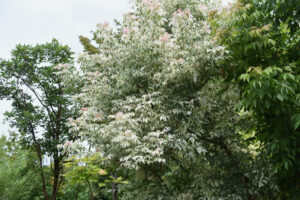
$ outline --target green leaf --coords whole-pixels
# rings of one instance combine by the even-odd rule
[[[297,121],[294,125],[294,130],[296,130],[300,125],[300,121]]]
[[[284,162],[284,166],[287,170],[289,166],[288,161],[286,161]]]
[[[285,66],[284,69],[287,71],[291,72],[292,70],[293,69],[289,66]]]
[[[266,108],[269,109],[270,107],[270,102],[267,100],[265,103]]]
[[[271,150],[274,151],[276,147],[276,143],[274,142],[271,147]]]
[[[276,43],[276,41],[272,39],[268,39],[268,43],[274,46]]]
[[[278,94],[277,97],[280,101],[283,101],[284,98],[283,97],[281,94]]]
[[[100,187],[103,187],[107,185],[104,183],[98,183],[99,188]]]

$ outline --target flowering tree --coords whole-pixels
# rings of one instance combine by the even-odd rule
[[[233,108],[238,98],[238,90],[229,84],[231,90],[224,93],[217,93],[225,87],[219,77],[219,62],[223,57],[225,48],[217,45],[210,35],[210,28],[206,20],[213,8],[220,5],[216,3],[202,2],[195,0],[134,0],[133,5],[133,12],[124,15],[124,20],[116,32],[107,23],[99,24],[94,34],[94,40],[98,46],[91,47],[88,40],[89,47],[78,59],[82,70],[77,73],[67,69],[61,73],[68,84],[84,84],[82,92],[74,97],[82,106],[80,118],[69,120],[73,131],[79,131],[82,136],[106,158],[105,163],[115,177],[120,174],[128,179],[131,183],[120,187],[114,184],[113,191],[114,199],[118,199],[116,193],[119,189],[124,198],[151,199],[173,198],[183,199],[208,198],[253,199],[261,194],[261,190],[269,191],[270,175],[264,171],[268,167],[264,167],[259,171],[252,170],[256,164],[249,165],[245,161],[251,158],[246,147],[239,140],[238,127],[242,124],[241,117],[234,112]],[[125,193],[125,189],[132,192]]]

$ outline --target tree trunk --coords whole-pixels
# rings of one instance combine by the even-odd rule
[[[56,198],[59,187],[58,187],[59,185],[59,181],[60,169],[58,155],[57,150],[54,154],[54,180],[52,189],[52,193],[51,200],[55,200]]]
[[[49,200],[49,197],[46,190],[46,186],[44,174],[43,169],[42,158],[40,149],[37,147],[37,152],[39,160],[40,170],[40,174],[42,181],[42,188],[44,196],[46,200]]]
[[[34,128],[33,128],[32,124],[29,124],[31,131],[32,136],[35,144],[36,150],[37,155],[39,160],[40,174],[42,182],[42,188],[45,199],[45,200],[49,200],[49,197],[46,190],[46,186],[44,174],[43,167],[42,158],[42,154],[40,145],[36,139],[35,134]]]
[[[117,200],[118,198],[117,199],[118,188],[118,184],[114,182],[112,185],[112,190],[113,200]],[[117,178],[117,174],[115,173],[113,177],[114,177],[114,180],[118,179]]]
[[[54,157],[54,181],[52,189],[52,196],[51,200],[55,200],[57,195],[57,193],[59,189],[60,182],[59,181],[59,176],[61,171],[60,164],[60,159],[59,157],[57,148],[55,146],[54,154],[53,159]],[[54,141],[59,141],[60,133],[60,125],[61,109],[59,105],[58,110],[56,116],[56,120],[52,123],[56,125],[57,126],[53,127],[53,130],[56,129],[55,133],[53,136]],[[51,119],[50,120],[51,122]]]
[[[77,188],[76,193],[76,195],[75,200],[78,200],[78,193],[79,193]]]

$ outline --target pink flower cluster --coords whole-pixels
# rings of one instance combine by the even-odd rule
[[[66,141],[64,144],[65,149],[67,147],[71,147],[72,146],[72,142],[70,141]]]
[[[83,111],[87,111],[89,109],[85,107],[83,107],[79,110]]]
[[[68,118],[68,120],[71,124],[74,120],[73,118]]]
[[[178,16],[182,16],[189,15],[190,14],[190,10],[189,9],[185,9],[184,12],[182,9],[178,9],[177,11],[173,13],[174,18],[175,17]]]
[[[153,153],[156,155],[159,155],[160,153],[159,148],[156,148]]]
[[[122,112],[119,112],[115,114],[115,118],[116,120],[120,120],[124,119],[124,116]]]
[[[130,31],[130,29],[128,28],[124,28],[122,32],[125,34],[128,34]]]
[[[164,42],[169,42],[170,38],[170,35],[167,33],[163,34],[165,35],[160,36],[160,40]]]
[[[159,5],[157,1],[155,0],[142,0],[142,3],[146,5],[151,9],[154,9],[159,7]]]
[[[130,136],[132,133],[132,131],[130,130],[126,130],[125,133],[126,136]]]
[[[210,35],[211,31],[208,27],[209,26],[204,26],[203,29],[208,35],[209,33]]]
[[[109,26],[109,22],[107,21],[105,21],[103,25],[104,27],[108,27]]]
[[[109,27],[109,22],[107,21],[106,20],[103,24],[101,23],[97,25],[100,29],[104,28],[105,29]]]

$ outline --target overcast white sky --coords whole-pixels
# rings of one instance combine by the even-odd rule
[[[95,30],[96,24],[106,21],[109,21],[112,25],[114,19],[121,20],[124,13],[128,12],[130,9],[129,0],[0,0],[0,57],[6,59],[10,57],[10,51],[18,44],[29,44],[44,43],[51,40],[52,38],[56,38],[61,42],[70,46],[74,52],[81,52],[82,48],[78,40],[78,36],[81,35],[90,36],[90,31]],[[5,101],[0,101],[0,134],[8,135],[8,126],[3,123],[3,113],[10,108],[10,103]]]
[[[114,19],[121,20],[124,13],[128,12],[130,8],[129,0],[0,0],[0,58],[8,59],[10,56],[10,51],[18,44],[29,44],[44,43],[51,40],[52,38],[56,38],[61,42],[70,46],[75,53],[82,52],[82,48],[77,37],[80,35],[90,36],[90,31],[95,30],[96,24],[106,21],[109,21],[112,25]],[[10,103],[6,101],[0,101],[0,135],[8,135],[8,128],[7,124],[3,123],[3,113],[10,109]],[[233,0],[223,0],[223,3],[226,3]]]

